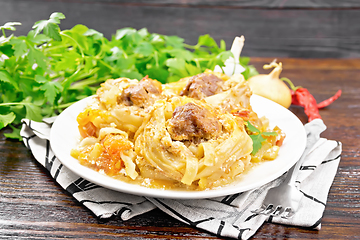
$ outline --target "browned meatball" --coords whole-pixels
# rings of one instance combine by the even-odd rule
[[[182,106],[176,107],[170,120],[167,128],[173,140],[183,140],[198,141],[202,139],[209,139],[217,137],[220,134],[222,126],[218,119],[216,118],[215,114],[211,112],[207,109],[190,102]]]
[[[135,105],[140,107],[144,107],[148,105],[153,104],[156,98],[155,96],[160,94],[161,92],[161,84],[155,80],[145,77],[136,85],[128,87],[129,88],[124,89],[120,97],[120,101],[126,105],[131,106]]]
[[[217,75],[211,74],[201,73],[190,78],[188,83],[184,90],[179,94],[182,96],[186,96],[197,99],[202,99],[208,96],[209,96],[213,95],[222,91],[222,87],[223,80],[216,76]]]

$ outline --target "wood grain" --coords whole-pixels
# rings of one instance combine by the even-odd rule
[[[6,139],[2,134],[10,129],[2,129],[0,133],[0,237],[6,239],[59,239],[63,238],[90,239],[115,239],[119,238],[130,239],[218,239],[216,236],[188,226],[174,219],[157,209],[126,221],[121,221],[115,218],[105,221],[97,219],[86,209],[56,183],[42,166],[37,163],[23,143]],[[323,137],[340,141],[343,145],[342,158],[330,192],[322,223],[322,229],[318,231],[267,223],[262,226],[252,239],[358,239],[360,235],[360,164],[359,160],[360,152],[360,126],[358,122],[360,105],[359,101],[360,83],[360,60],[320,59],[303,59],[279,58],[285,68],[281,76],[290,78],[295,84],[308,88],[319,102],[335,93],[339,89],[343,89],[342,97],[326,108],[319,111],[328,129],[324,132]],[[253,57],[250,62],[260,71],[266,73],[261,67],[274,59],[270,58],[259,58]],[[305,123],[307,119],[301,107],[292,106],[290,109]]]
[[[268,1],[263,0],[253,1],[206,1],[200,0],[194,1],[184,0],[180,1],[158,0],[147,1],[141,0],[134,1],[126,0],[80,0],[76,1],[64,0],[6,0],[0,2],[0,24],[11,21],[16,21],[24,23],[17,28],[16,35],[26,35],[36,21],[49,18],[50,14],[54,12],[63,12],[67,18],[61,22],[61,29],[68,29],[77,24],[82,24],[99,31],[109,38],[119,29],[125,27],[132,27],[136,29],[147,28],[149,31],[167,35],[177,35],[185,39],[185,43],[196,44],[199,35],[209,34],[219,43],[221,39],[225,40],[229,49],[235,36],[244,35],[246,39],[243,51],[243,56],[266,57],[321,58],[360,58],[360,29],[357,24],[360,20],[360,2],[352,1],[288,1],[284,0]]]

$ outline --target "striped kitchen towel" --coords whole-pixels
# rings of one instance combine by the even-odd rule
[[[251,211],[260,207],[268,189],[281,183],[285,175],[259,188],[233,195],[209,199],[190,200],[162,199],[139,196],[123,193],[104,188],[81,178],[62,165],[51,150],[49,139],[51,125],[54,119],[46,119],[42,122],[35,122],[24,118],[21,133],[25,146],[30,149],[35,159],[44,166],[54,179],[76,199],[100,218],[108,218],[115,215],[119,216],[122,220],[126,220],[154,209],[158,208],[175,218],[187,224],[204,230],[222,237],[228,237],[242,239],[247,239],[254,235],[264,222],[270,222],[310,228],[319,230],[321,226],[321,219],[324,212],[329,191],[336,173],[341,156],[342,146],[340,142],[320,138],[320,132],[326,128],[322,120],[317,119],[305,125],[306,132],[315,131],[319,133],[307,135],[316,138],[316,143],[308,154],[297,177],[298,189],[303,195],[298,212],[291,219],[286,219],[256,214]]]

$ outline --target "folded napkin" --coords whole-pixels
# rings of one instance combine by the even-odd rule
[[[119,216],[122,220],[126,220],[149,211],[157,207],[168,214],[181,221],[194,227],[199,228],[222,237],[228,237],[242,239],[247,239],[254,235],[265,221],[282,224],[305,227],[319,230],[321,226],[321,219],[326,205],[327,197],[340,161],[342,146],[340,142],[320,138],[318,134],[309,134],[315,132],[321,132],[326,128],[322,120],[317,119],[305,125],[309,138],[315,138],[316,145],[310,146],[311,150],[307,155],[296,180],[299,191],[303,194],[299,209],[293,218],[287,219],[256,214],[251,211],[260,207],[269,188],[276,186],[283,181],[285,174],[277,179],[261,187],[249,191],[227,196],[209,199],[189,200],[163,199],[145,197],[127,194],[103,188],[77,176],[64,166],[60,162],[52,152],[49,141],[51,125],[54,119],[47,119],[42,122],[36,122],[24,119],[21,134],[25,146],[30,149],[35,159],[46,168],[54,179],[75,198],[94,213],[99,218],[108,218],[115,215]]]

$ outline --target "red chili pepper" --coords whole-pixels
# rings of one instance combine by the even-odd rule
[[[310,93],[307,89],[299,87],[294,92],[292,89],[292,104],[297,105],[303,106],[309,122],[315,119],[320,118],[321,120],[321,117],[319,113],[319,109],[325,107],[329,105],[341,96],[342,91],[338,90],[336,94],[330,98],[321,102],[321,103],[317,104],[316,99]]]
[[[304,108],[305,113],[308,117],[308,121],[310,122],[315,119],[321,119],[317,105],[316,99],[310,93],[306,88],[297,88],[296,91],[292,91],[292,104],[297,105],[303,106]]]
[[[341,96],[342,92],[341,90],[338,90],[336,94],[328,99],[323,101],[318,104],[317,105],[318,109],[323,108],[329,105]]]
[[[303,106],[309,122],[313,120],[318,118],[321,119],[321,117],[319,113],[319,109],[325,107],[329,105],[341,96],[342,91],[338,90],[336,94],[330,98],[321,102],[317,104],[316,100],[310,92],[305,88],[298,86],[300,87],[295,87],[291,80],[287,78],[282,78],[280,79],[288,83],[290,87],[292,96],[292,104],[294,105],[298,105]]]

